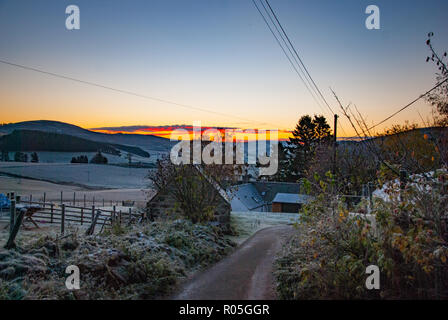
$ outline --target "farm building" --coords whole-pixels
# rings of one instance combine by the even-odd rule
[[[275,197],[279,194],[288,194],[300,196],[301,201],[305,199],[306,195],[300,195],[301,187],[300,183],[275,182],[269,181],[257,181],[238,185],[231,188],[230,187],[232,211],[242,211],[265,212],[291,212],[289,211],[274,211],[273,205]],[[287,208],[290,206],[286,205],[283,207]],[[294,210],[293,212],[298,212],[298,210]]]
[[[309,201],[311,197],[307,195],[297,194],[281,193],[277,193],[275,197],[272,202],[272,212],[298,213],[302,206]]]

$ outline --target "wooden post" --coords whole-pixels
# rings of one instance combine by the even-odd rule
[[[14,241],[16,237],[22,223],[22,221],[26,211],[24,210],[20,210],[17,216],[17,218],[10,234],[6,245],[5,246],[6,249],[11,249],[16,247],[15,243]]]
[[[16,205],[16,201],[12,199],[11,201],[10,199],[10,234],[12,234],[15,222],[15,216],[16,208],[15,210]]]
[[[122,222],[122,212],[123,211],[119,210],[119,214],[118,217],[120,226]]]
[[[112,222],[114,222],[116,218],[116,208],[114,204],[113,208],[112,217]]]
[[[84,208],[81,208],[81,226],[83,224],[84,210]]]
[[[93,204],[92,208],[91,219],[92,222],[94,220],[95,212],[95,206]]]
[[[93,205],[95,205],[95,197],[93,195]]]
[[[32,194],[30,194],[29,199],[29,204],[33,203],[32,202]]]
[[[51,218],[50,223],[52,224],[53,223],[54,209],[54,205],[55,204],[51,203],[51,210],[50,215],[51,213]]]
[[[132,208],[129,208],[129,222],[131,222],[132,218]]]
[[[65,206],[63,203],[61,211],[61,234],[64,234],[65,228]]]
[[[46,197],[46,192],[44,192],[43,199],[43,209],[45,209]]]
[[[87,235],[92,235],[94,234],[95,226],[99,217],[101,213],[100,209],[99,211],[98,209],[96,215],[94,213],[94,216],[92,220],[92,222],[89,228],[87,229],[86,234]]]
[[[76,206],[76,192],[74,192],[73,197],[73,206]]]
[[[337,146],[337,125],[338,115],[336,114],[334,114],[334,124],[333,147],[333,165],[332,172],[334,176],[336,173],[336,160],[337,152],[336,154]]]

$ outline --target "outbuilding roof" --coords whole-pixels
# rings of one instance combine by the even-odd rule
[[[311,198],[311,196],[307,195],[300,194],[282,193],[277,193],[272,202],[275,203],[285,203],[300,204],[304,204],[308,202]]]

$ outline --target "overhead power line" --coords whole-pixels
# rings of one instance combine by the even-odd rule
[[[383,120],[372,126],[373,127],[368,128],[369,131],[374,128],[382,124],[390,119],[396,115],[409,107],[415,103],[419,100],[427,95],[431,92],[439,87],[443,84],[448,81],[448,78],[443,81],[439,83],[435,86],[429,90],[412,101],[389,116]]]
[[[291,65],[296,74],[297,74],[304,85],[315,101],[317,105],[321,108],[322,112],[326,113],[325,112],[321,105],[319,103],[312,91],[305,81],[303,77],[297,68],[297,67],[291,59],[291,58],[287,53],[284,47],[281,43],[274,31],[259,7],[256,2],[257,1],[253,0],[252,1],[255,7],[261,16],[266,25],[274,37],[277,43],[280,47],[286,57]],[[294,57],[291,51],[290,51],[292,56]],[[288,50],[290,50],[288,46]]]
[[[298,52],[286,32],[278,17],[269,3],[268,0],[265,0],[266,6],[262,0],[258,0],[265,10],[267,16],[276,30],[278,34],[277,36],[257,4],[255,0],[251,0],[259,13],[285,55],[295,71],[297,73],[307,89],[310,93],[324,114],[326,113],[322,105],[326,106],[330,112],[331,116],[335,114],[331,107],[323,95],[304,63]],[[294,61],[294,63],[283,47],[286,47]],[[346,133],[342,125],[340,124],[341,131],[346,135]],[[284,46],[279,42],[278,35],[283,42]]]
[[[274,17],[281,29],[287,40],[301,64],[306,73],[316,89],[322,99],[333,115],[334,113],[332,109],[322,94],[320,89],[319,88],[316,84],[314,80],[311,76],[308,70],[304,64],[297,51],[295,47],[292,43],[281,23],[272,8],[268,1],[269,0],[265,0],[268,6]]]
[[[158,98],[145,95],[135,92],[112,87],[98,83],[84,80],[60,74],[43,70],[28,66],[20,64],[14,63],[4,60],[0,59],[0,63],[11,66],[47,75],[58,78],[76,82],[91,86],[97,87],[108,90],[141,98],[181,107],[189,109],[218,115],[223,116],[229,118],[241,120],[245,121],[249,123],[257,123],[260,125],[273,125],[265,122],[254,121],[249,119],[207,109],[163,99]]]
[[[308,77],[307,77],[303,68],[297,59],[282,33],[279,29],[279,26],[275,22],[272,16],[265,5],[262,0],[260,2],[268,17],[277,32],[283,43],[292,57],[295,63],[295,65],[290,61],[292,65],[296,71],[303,82],[303,77],[304,77],[307,83],[304,83],[310,93],[315,101],[321,109],[323,113],[325,113],[324,109],[321,104],[320,100],[318,100],[319,97],[314,88]],[[296,70],[297,65],[303,76]],[[274,34],[272,35],[277,39],[276,35]],[[288,59],[288,61],[290,56],[286,55]],[[270,28],[269,24],[266,25]],[[287,53],[284,51],[285,55]],[[272,31],[271,29],[271,33],[273,33]],[[283,46],[281,46],[283,50]]]

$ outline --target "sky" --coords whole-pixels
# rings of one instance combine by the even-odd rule
[[[332,113],[316,103],[288,62],[251,0],[132,0],[128,1],[108,0],[0,0],[0,60],[23,65],[163,100],[176,101],[176,105],[117,92],[18,68],[0,63],[0,122],[6,123],[41,119],[68,122],[86,128],[140,126],[190,125],[198,120],[205,126],[278,129],[291,131],[302,115],[324,114],[332,122]],[[448,50],[448,1],[360,0],[269,0],[313,78],[333,110],[341,113],[330,89],[336,92],[344,104],[354,104],[370,124],[375,124],[434,86],[436,67],[424,61],[429,53],[425,43],[429,31],[435,32],[433,44],[440,51]],[[431,109],[425,101],[420,101],[383,125],[380,129],[406,120],[420,124],[430,116]],[[366,6],[376,4],[380,10],[380,30],[368,30],[365,26]],[[80,30],[67,30],[65,8],[73,3],[80,8]],[[339,134],[347,136],[355,135],[349,123],[341,116]]]

